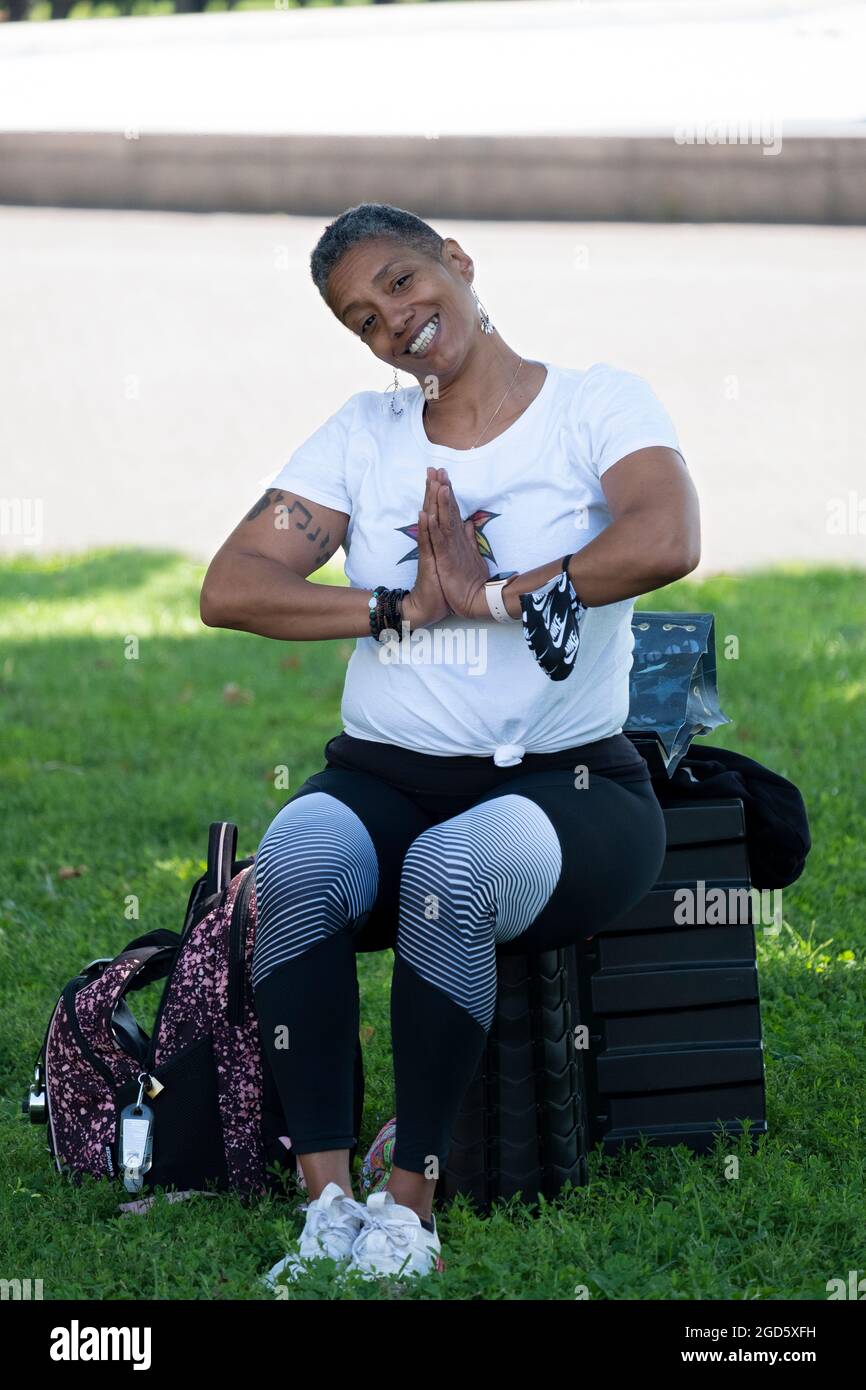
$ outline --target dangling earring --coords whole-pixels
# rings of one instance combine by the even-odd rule
[[[394,404],[396,397],[396,392],[401,388],[397,376],[397,371],[395,367],[393,385],[386,389],[395,392],[392,396],[390,406],[391,412],[397,419],[404,413],[402,405],[399,410],[395,409]]]
[[[482,331],[488,335],[493,333],[495,329],[486,310],[480,301],[473,285],[472,292],[479,310]]]

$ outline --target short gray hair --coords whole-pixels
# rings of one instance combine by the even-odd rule
[[[368,238],[390,237],[399,243],[434,259],[438,258],[444,239],[422,219],[405,209],[382,203],[363,203],[346,210],[325,228],[311,255],[310,264],[312,278],[323,298],[327,299],[327,283],[332,270],[344,253],[352,246]]]

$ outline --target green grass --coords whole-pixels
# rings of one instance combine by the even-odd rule
[[[5,808],[0,903],[0,1125],[0,1277],[43,1278],[45,1298],[261,1298],[257,1280],[302,1224],[293,1200],[269,1198],[246,1207],[228,1195],[171,1205],[161,1199],[144,1218],[118,1215],[122,1193],[104,1181],[73,1187],[53,1173],[42,1127],[31,1127],[17,1111],[59,987],[92,957],[116,952],[134,935],[161,926],[179,929],[190,882],[202,870],[207,824],[218,817],[238,821],[242,853],[250,853],[287,794],[273,787],[273,767],[288,765],[292,790],[322,765],[322,746],[339,727],[339,700],[351,641],[289,644],[201,627],[197,614],[202,568],[170,553],[106,551],[48,561],[19,558],[0,565],[2,754]],[[784,893],[784,927],[778,938],[758,933],[770,1133],[753,1154],[744,1141],[701,1158],[682,1148],[591,1158],[591,1182],[533,1213],[515,1203],[482,1221],[460,1200],[439,1220],[447,1272],[415,1285],[362,1284],[344,1289],[345,1298],[572,1299],[581,1285],[593,1299],[825,1298],[826,1280],[866,1269],[863,1030],[866,874],[866,720],[866,606],[862,573],[794,568],[678,584],[640,600],[639,607],[714,611],[723,709],[733,720],[708,741],[737,748],[796,781],[808,805],[814,847],[802,879]],[[388,1002],[391,952],[360,958],[368,1090],[361,1150],[392,1111]],[[335,1299],[341,1291],[324,1268],[296,1296]],[[727,634],[739,636],[739,660],[722,659]],[[140,899],[139,920],[123,916],[130,894]],[[739,1155],[739,1177],[727,1177],[726,1156]],[[128,638],[139,639],[138,659],[125,659]],[[58,878],[61,866],[84,867],[79,876]]]

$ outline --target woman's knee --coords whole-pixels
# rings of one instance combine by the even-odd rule
[[[332,932],[360,925],[372,910],[378,890],[378,862],[371,838],[357,814],[336,798],[325,793],[313,792],[292,799],[275,817],[260,843],[254,866],[257,914],[254,969],[259,976],[263,963],[290,959]]]
[[[565,947],[611,927],[641,901],[657,882],[665,856],[666,830],[663,814],[649,783],[632,787],[602,778],[596,779],[592,802],[586,801],[579,817],[572,817],[559,794],[549,800],[550,815],[555,819],[564,848],[563,871],[557,889],[525,939],[505,949],[508,955],[523,949],[543,951]]]
[[[443,834],[441,824],[425,828],[410,844],[403,859],[400,880],[399,916],[397,942],[404,943],[411,928],[423,924],[426,935],[434,935],[447,929],[445,918],[452,919],[444,900],[450,896],[447,891],[449,881],[454,887],[449,862],[451,849],[447,836]]]
[[[356,813],[336,798],[326,793],[315,792],[292,799],[275,817],[262,839],[255,858],[256,887],[266,892],[272,880],[277,879],[284,891],[302,891],[311,879],[324,879],[341,884],[356,895],[367,896],[374,891],[378,870],[376,851],[369,833]]]
[[[488,1028],[495,1008],[496,978],[492,898],[488,887],[478,880],[471,863],[471,848],[466,840],[442,823],[422,831],[407,849],[402,868],[396,953],[399,960]]]
[[[499,941],[525,929],[542,909],[555,888],[562,868],[561,846],[555,829],[541,807],[521,795],[509,794],[485,801],[450,819],[424,830],[412,843],[405,856],[401,881],[401,925],[405,926],[410,918],[443,923],[445,929],[490,927]]]

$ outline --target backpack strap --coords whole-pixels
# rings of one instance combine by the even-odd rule
[[[179,937],[172,943],[128,947],[107,963],[98,975],[91,978],[85,973],[74,978],[64,990],[62,998],[73,1031],[86,1055],[99,1072],[114,1085],[114,1078],[106,1063],[109,1056],[119,1047],[136,1061],[141,1061],[143,1033],[125,1002],[126,995],[170,974],[179,948]],[[89,1002],[84,1009],[79,1008],[77,997],[83,990],[89,994]]]
[[[128,1055],[138,1059],[144,1064],[150,1039],[136,1020],[125,999],[121,999],[115,1008],[111,1023],[114,1034],[123,1049]]]
[[[205,895],[208,899],[222,892],[230,884],[237,848],[238,833],[236,824],[228,822],[213,822],[209,829],[208,854]]]
[[[211,824],[209,832],[208,861],[207,872],[194,882],[190,892],[184,917],[183,937],[213,908],[234,877],[254,863],[255,855],[240,859],[235,858],[237,843],[237,826],[228,822],[216,822]]]
[[[181,944],[180,934],[165,928],[160,928],[145,934],[129,942],[124,950],[124,954],[144,947],[155,946],[159,948],[172,948],[176,950]]]
[[[135,962],[132,971],[119,983],[117,995],[118,1001],[130,993],[137,991],[158,980],[166,978],[170,972],[179,948],[179,938],[170,944],[156,944],[144,946],[128,947],[116,957],[112,964],[117,965],[129,959]]]

